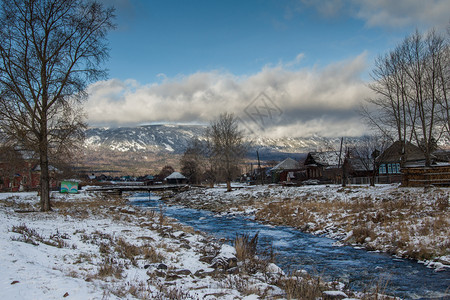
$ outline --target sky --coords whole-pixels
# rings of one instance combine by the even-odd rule
[[[375,58],[391,50],[416,29],[422,32],[432,29],[444,30],[450,25],[450,0],[285,0],[212,1],[200,0],[185,1],[121,0],[101,0],[106,4],[116,7],[117,29],[108,34],[110,57],[104,66],[109,72],[108,78],[91,84],[88,88],[89,97],[85,107],[89,125],[93,127],[133,126],[159,123],[208,124],[225,112],[235,114],[242,128],[249,133],[271,137],[306,137],[314,135],[333,137],[362,135],[369,132],[357,110],[372,93],[368,87]]]

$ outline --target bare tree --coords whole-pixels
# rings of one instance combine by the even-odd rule
[[[447,35],[442,52],[443,52],[441,56],[440,54],[437,61],[438,92],[439,90],[438,100],[439,112],[438,117],[440,121],[443,125],[443,134],[450,138],[450,73],[450,22],[447,29]]]
[[[191,183],[199,184],[202,178],[202,175],[204,172],[206,156],[205,149],[205,145],[195,137],[190,143],[180,160],[181,168],[181,172],[188,178]]]
[[[236,118],[233,114],[225,113],[220,115],[218,120],[212,122],[207,130],[206,134],[211,152],[212,156],[218,167],[218,171],[221,172],[227,184],[227,191],[231,191],[231,181],[239,173],[239,164],[245,155],[246,147],[243,134],[238,127],[238,122]]]
[[[50,211],[49,184],[49,158],[62,150],[68,150],[68,144],[81,136],[84,123],[80,104],[85,97],[85,86],[107,74],[98,66],[109,56],[106,41],[107,32],[113,28],[114,9],[105,7],[96,1],[82,0],[3,0],[0,9],[0,122],[7,135],[25,147],[38,153],[41,172],[40,185],[41,211]]]
[[[168,165],[167,165],[163,167],[159,173],[158,172],[157,178],[159,181],[163,181],[163,180],[174,172],[175,172],[174,168],[172,166]]]
[[[351,152],[354,157],[353,159],[357,159],[361,166],[367,171],[372,172],[372,175],[370,179],[370,185],[373,186],[375,185],[375,179],[379,168],[382,161],[383,161],[381,156],[388,146],[389,139],[385,136],[369,135],[368,136],[364,136],[355,144],[351,146]]]
[[[2,145],[0,148],[0,185],[8,181],[11,185],[14,181],[15,174],[22,172],[25,167],[25,161],[22,156],[20,152],[15,150],[12,146]],[[4,180],[5,182],[1,182]]]
[[[433,139],[438,139],[448,124],[448,103],[447,99],[448,89],[448,65],[449,57],[448,44],[442,36],[433,31],[423,35],[417,31],[409,36],[398,46],[392,51],[376,60],[372,76],[374,81],[369,87],[375,92],[376,96],[367,100],[369,105],[362,108],[363,115],[370,124],[382,133],[402,143],[402,163],[406,160],[404,148],[407,142],[415,141],[416,145],[422,143],[427,167],[431,162],[431,155]],[[370,106],[376,108],[371,111]]]

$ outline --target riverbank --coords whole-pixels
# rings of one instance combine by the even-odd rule
[[[224,214],[243,214],[253,217],[258,221],[277,225],[290,226],[315,235],[323,235],[337,240],[341,243],[389,253],[400,257],[416,259],[437,270],[442,270],[450,267],[450,221],[449,208],[450,188],[402,188],[397,185],[357,186],[342,187],[337,185],[324,186],[326,185],[295,187],[287,187],[275,185],[241,187],[228,193],[222,188],[206,189],[193,189],[167,199],[167,203],[178,204],[193,208],[204,209]]]
[[[267,260],[261,260],[252,249],[252,237],[241,237],[235,241],[236,248],[225,244],[166,217],[163,212],[132,206],[128,200],[94,193],[82,193],[75,195],[52,193],[53,211],[48,213],[37,212],[38,200],[36,193],[24,193],[0,194],[0,252],[2,256],[0,263],[0,298],[5,299],[226,299],[280,299],[291,298],[314,299],[321,297],[329,299],[341,299],[348,296],[366,299],[380,299],[378,292],[383,291],[381,286],[366,294],[349,292],[340,282],[324,282],[300,271],[287,276],[275,265]]]

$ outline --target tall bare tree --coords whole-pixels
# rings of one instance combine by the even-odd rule
[[[382,156],[384,151],[388,146],[388,142],[389,140],[386,136],[368,135],[362,137],[358,142],[351,146],[351,153],[354,157],[364,169],[366,171],[371,171],[372,175],[370,179],[370,185],[374,187],[377,173],[381,163],[382,163]]]
[[[204,173],[206,165],[206,145],[200,141],[196,138],[193,138],[190,142],[188,146],[180,160],[181,170],[182,174],[189,178],[190,183],[199,184],[202,179],[202,174]]]
[[[219,116],[219,119],[212,122],[208,128],[206,134],[211,152],[211,154],[218,166],[217,170],[221,172],[227,184],[227,191],[231,191],[231,181],[239,173],[239,164],[243,158],[246,152],[246,146],[243,133],[238,129],[238,119],[232,114],[224,113]]]
[[[108,56],[106,37],[109,30],[113,29],[114,8],[105,8],[100,2],[84,0],[2,0],[0,10],[0,123],[6,134],[12,139],[16,138],[17,143],[38,153],[41,172],[40,185],[41,211],[50,211],[49,184],[49,157],[67,148],[67,143],[81,136],[83,123],[83,116],[80,104],[85,97],[85,89],[87,84],[104,76],[106,72],[98,67]]]
[[[449,68],[448,63],[449,59],[448,42],[433,30],[426,34],[421,34],[417,31],[408,37],[392,51],[377,59],[372,74],[374,81],[369,87],[375,92],[376,96],[367,100],[370,105],[363,108],[363,114],[372,126],[378,129],[384,135],[392,136],[392,140],[399,140],[402,144],[402,162],[406,159],[404,150],[406,143],[414,141],[417,145],[422,144],[427,166],[431,164],[431,156],[433,141],[439,138],[448,125],[448,102],[447,98],[448,90]],[[376,107],[371,111],[370,106]]]

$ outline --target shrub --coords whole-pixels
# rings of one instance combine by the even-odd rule
[[[250,235],[248,234],[243,234],[240,236],[236,235],[236,238],[234,242],[236,251],[236,256],[239,260],[244,261],[247,259],[251,259],[255,258],[258,239],[258,234],[260,233],[256,233],[254,237],[250,239]]]

